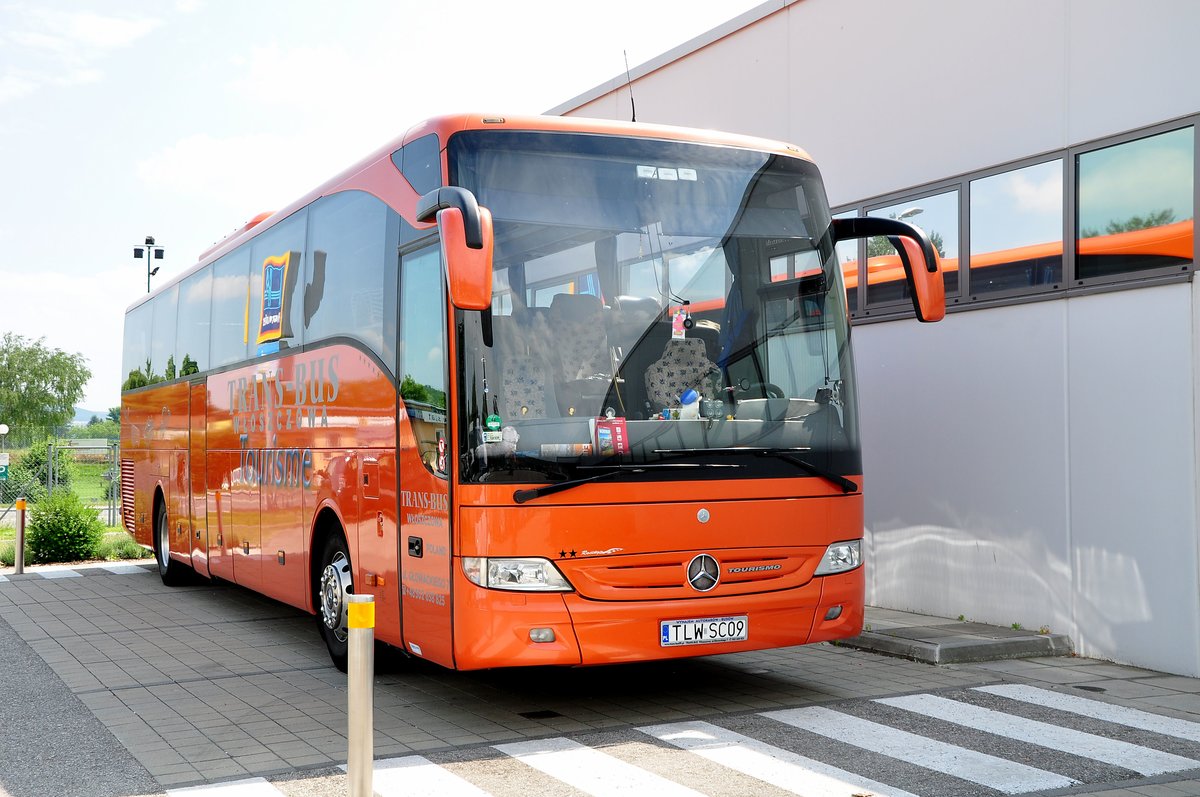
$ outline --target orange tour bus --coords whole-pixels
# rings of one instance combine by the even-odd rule
[[[834,244],[848,238],[886,234],[901,253],[918,318],[935,322],[945,310],[937,255],[921,230],[891,219],[832,220],[818,169],[801,150],[786,144],[706,131],[569,118],[457,115],[428,120],[281,211],[260,216],[201,256],[198,264],[126,311],[120,483],[124,524],[140,543],[154,549],[161,578],[170,586],[201,577],[227,580],[312,613],[336,666],[346,668],[346,594],[374,595],[377,640],[450,668],[603,664],[788,646],[859,634],[864,609],[862,471],[848,316]]]

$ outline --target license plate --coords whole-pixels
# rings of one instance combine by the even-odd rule
[[[704,644],[746,640],[748,636],[748,616],[732,616],[710,618],[660,621],[660,646],[666,647],[671,646]]]

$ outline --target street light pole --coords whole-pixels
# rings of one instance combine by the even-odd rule
[[[157,274],[159,270],[158,266],[151,268],[151,259],[160,260],[164,257],[164,248],[160,246],[155,246],[155,238],[152,236],[146,236],[144,246],[134,246],[134,259],[141,259],[145,257],[146,261],[147,275],[147,293],[150,293],[150,281],[151,277]]]

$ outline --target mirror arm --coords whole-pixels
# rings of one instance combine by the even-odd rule
[[[438,211],[452,207],[457,208],[462,212],[467,246],[473,249],[481,249],[483,245],[483,236],[478,203],[473,193],[461,187],[451,186],[436,189],[420,197],[417,204],[417,221],[425,223],[434,222]]]
[[[877,236],[890,237],[907,237],[916,241],[925,256],[927,272],[935,273],[937,269],[937,261],[931,241],[921,228],[895,219],[872,217],[856,217],[844,219],[834,219],[831,224],[834,241],[850,240]],[[902,247],[895,247],[899,252]]]

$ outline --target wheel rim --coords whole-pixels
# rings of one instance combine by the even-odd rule
[[[157,525],[157,556],[160,570],[166,571],[169,563],[169,539],[167,519],[165,512],[160,512]]]
[[[337,551],[330,562],[323,570],[320,583],[320,597],[322,620],[326,628],[341,642],[347,639],[346,595],[351,593],[352,589],[351,571],[349,561],[342,551]]]

